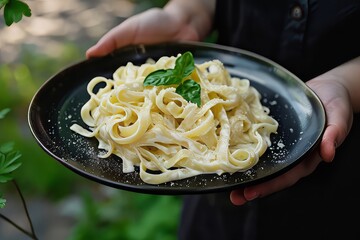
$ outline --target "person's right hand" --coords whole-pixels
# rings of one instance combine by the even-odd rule
[[[336,148],[340,146],[346,138],[351,129],[353,121],[353,112],[360,112],[360,96],[358,93],[360,89],[360,57],[356,58],[333,69],[321,75],[306,82],[307,85],[318,95],[324,106],[326,114],[326,127],[319,146],[309,157],[287,172],[275,178],[268,181],[244,188],[233,190],[230,195],[231,202],[235,205],[242,205],[256,198],[261,198],[290,187],[297,183],[301,178],[305,177],[314,172],[320,162],[323,161],[328,163],[332,162],[335,156]]]
[[[132,16],[108,32],[93,46],[87,50],[86,55],[87,58],[104,56],[118,48],[131,44],[144,44],[157,43],[175,40],[184,40],[199,41],[199,34],[193,26],[183,21],[174,14],[159,8],[154,8],[133,16]]]

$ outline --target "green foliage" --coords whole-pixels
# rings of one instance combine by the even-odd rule
[[[10,109],[9,108],[5,108],[7,109],[0,110],[0,119],[3,119],[8,112],[10,112]]]
[[[0,195],[0,208],[4,208],[6,203],[6,199],[3,198],[1,192]]]
[[[98,197],[104,194],[97,191],[98,185],[74,173],[63,166],[43,151],[35,141],[29,130],[27,122],[27,115],[28,105],[36,91],[46,80],[60,70],[69,65],[84,59],[84,52],[88,46],[85,44],[77,45],[73,42],[61,42],[60,50],[50,54],[30,44],[21,45],[19,50],[20,54],[19,58],[8,64],[0,64],[0,110],[0,142],[16,142],[16,149],[22,156],[22,165],[11,176],[18,182],[27,198],[37,197],[46,198],[50,201],[59,201],[75,194],[81,197],[80,214],[75,211],[73,217],[77,220],[73,232],[67,239],[71,240],[94,239],[110,240],[115,239],[152,239],[175,240],[180,211],[181,199],[175,196],[165,196],[147,195],[118,190],[114,190],[113,194],[104,199]],[[162,7],[167,1],[161,0],[149,1],[137,0],[138,6],[143,9],[154,6]],[[25,16],[23,11],[9,13],[10,21],[6,22],[8,26]],[[6,148],[14,145],[6,143],[1,146],[5,152],[10,153],[12,148]],[[0,11],[8,3],[15,0],[0,0]],[[6,200],[0,197],[0,205],[5,204]],[[9,155],[10,159],[16,158],[17,154]],[[46,221],[46,212],[44,212],[42,221]]]
[[[96,201],[95,198],[86,193],[83,194],[83,210],[78,220],[78,224],[75,228],[70,240],[95,240],[99,239],[106,240],[122,239],[125,240],[144,240],[151,239],[176,240],[177,227],[180,211],[180,207],[181,201],[179,197],[175,196],[163,196],[133,193],[119,190],[110,196],[107,200],[101,201]]]
[[[4,7],[4,17],[6,25],[9,26],[14,23],[15,23],[19,22],[22,18],[23,16],[30,17],[31,15],[31,10],[29,6],[24,2],[19,0],[0,0],[0,9]]]
[[[63,43],[60,49],[61,53],[53,57],[41,52],[39,49],[31,45],[21,45],[21,54],[18,60],[9,64],[0,64],[0,79],[1,83],[0,92],[0,109],[5,108],[12,108],[17,115],[19,110],[26,111],[22,113],[26,113],[27,108],[30,101],[39,87],[50,77],[64,67],[83,58],[84,50],[72,43]],[[16,116],[10,116],[11,118]]]
[[[5,183],[13,179],[12,172],[18,168],[22,163],[18,160],[21,156],[20,152],[18,151],[13,150],[13,143],[9,143],[1,145],[0,146],[0,183]]]
[[[16,143],[18,149],[26,159],[23,163],[22,167],[15,172],[14,176],[26,195],[32,195],[37,194],[46,196],[51,200],[58,200],[68,195],[73,189],[87,181],[64,167],[43,151],[37,143],[30,132],[27,121],[27,112],[29,103],[35,93],[45,81],[55,73],[65,66],[80,60],[84,55],[81,49],[72,43],[64,43],[61,47],[61,53],[53,57],[39,51],[35,47],[25,45],[21,47],[21,54],[18,61],[10,64],[0,64],[0,77],[1,81],[0,94],[0,109],[5,109],[0,112],[0,117],[10,108],[12,109],[11,114],[7,114],[5,118],[0,121],[0,143],[11,141]]]
[[[39,145],[35,141],[28,128],[26,120],[26,109],[21,106],[14,106],[14,111],[0,122],[0,142],[8,141],[8,139],[16,143],[18,149],[26,159],[23,162],[21,168],[14,172],[14,176],[17,181],[22,187],[24,194],[31,196],[38,195],[45,196],[50,200],[58,200],[68,195],[79,185],[86,183],[84,179],[64,167],[43,151]]]
[[[14,144],[10,142],[0,145],[0,183],[5,183],[13,179],[12,173],[18,168],[19,168],[22,163],[18,160],[21,156],[20,152],[15,150],[14,149]],[[0,119],[3,119],[6,114],[11,110],[7,109],[2,109],[4,110],[0,110]],[[3,197],[2,199],[2,194],[0,192],[0,208],[6,207],[5,206],[6,201]]]

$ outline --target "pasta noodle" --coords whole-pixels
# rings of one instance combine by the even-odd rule
[[[106,151],[99,157],[106,158],[113,154],[121,158],[123,163],[123,173],[135,172],[135,166],[139,167],[140,179],[149,184],[159,184],[186,178],[202,174],[219,174],[245,171],[253,167],[271,144],[270,135],[277,132],[278,122],[270,116],[269,109],[260,103],[261,96],[257,90],[251,86],[249,80],[232,77],[219,60],[214,60],[195,65],[195,69],[188,78],[192,79],[201,86],[201,106],[186,100],[175,92],[174,86],[143,86],[145,76],[156,70],[173,68],[176,60],[181,54],[177,56],[164,56],[155,62],[153,60],[137,66],[130,62],[124,66],[120,66],[113,74],[113,78],[109,79],[99,76],[94,78],[88,83],[87,88],[90,98],[83,106],[81,110],[81,116],[87,128],[75,124],[70,127],[74,132],[86,137],[94,137],[99,141],[98,148]]]

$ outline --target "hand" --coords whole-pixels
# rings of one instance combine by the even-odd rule
[[[108,32],[100,39],[96,45],[87,50],[86,54],[87,58],[104,56],[118,48],[131,44],[144,44],[157,43],[175,40],[181,40],[198,41],[200,37],[197,31],[193,25],[183,20],[175,14],[170,11],[166,11],[163,9],[154,8],[129,18]]]
[[[353,111],[348,90],[344,86],[339,78],[331,74],[325,74],[307,82],[307,85],[314,90],[321,100],[324,106],[327,118],[326,128],[322,137],[320,145],[309,157],[284,174],[266,182],[240,189],[235,190],[231,192],[230,197],[231,202],[235,205],[242,205],[249,201],[259,197],[264,197],[273,193],[280,191],[293,185],[302,178],[307,176],[313,172],[321,161],[330,162],[334,159],[336,147],[342,144],[349,132],[352,125],[353,117]]]

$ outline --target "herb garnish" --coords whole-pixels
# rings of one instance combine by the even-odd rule
[[[183,80],[187,77],[192,73],[195,68],[194,60],[193,56],[190,52],[186,52],[176,59],[175,66],[173,69],[163,69],[157,70],[149,74],[145,79],[143,83],[144,86],[149,86],[172,85],[178,85],[176,88],[176,92],[189,102],[196,103],[199,107],[201,104],[201,88],[199,84],[191,79]]]
[[[9,26],[13,23],[15,22],[15,23],[19,22],[22,18],[23,16],[30,17],[31,15],[31,10],[28,5],[24,2],[19,0],[0,0],[0,9],[4,7],[4,17],[6,25]]]

